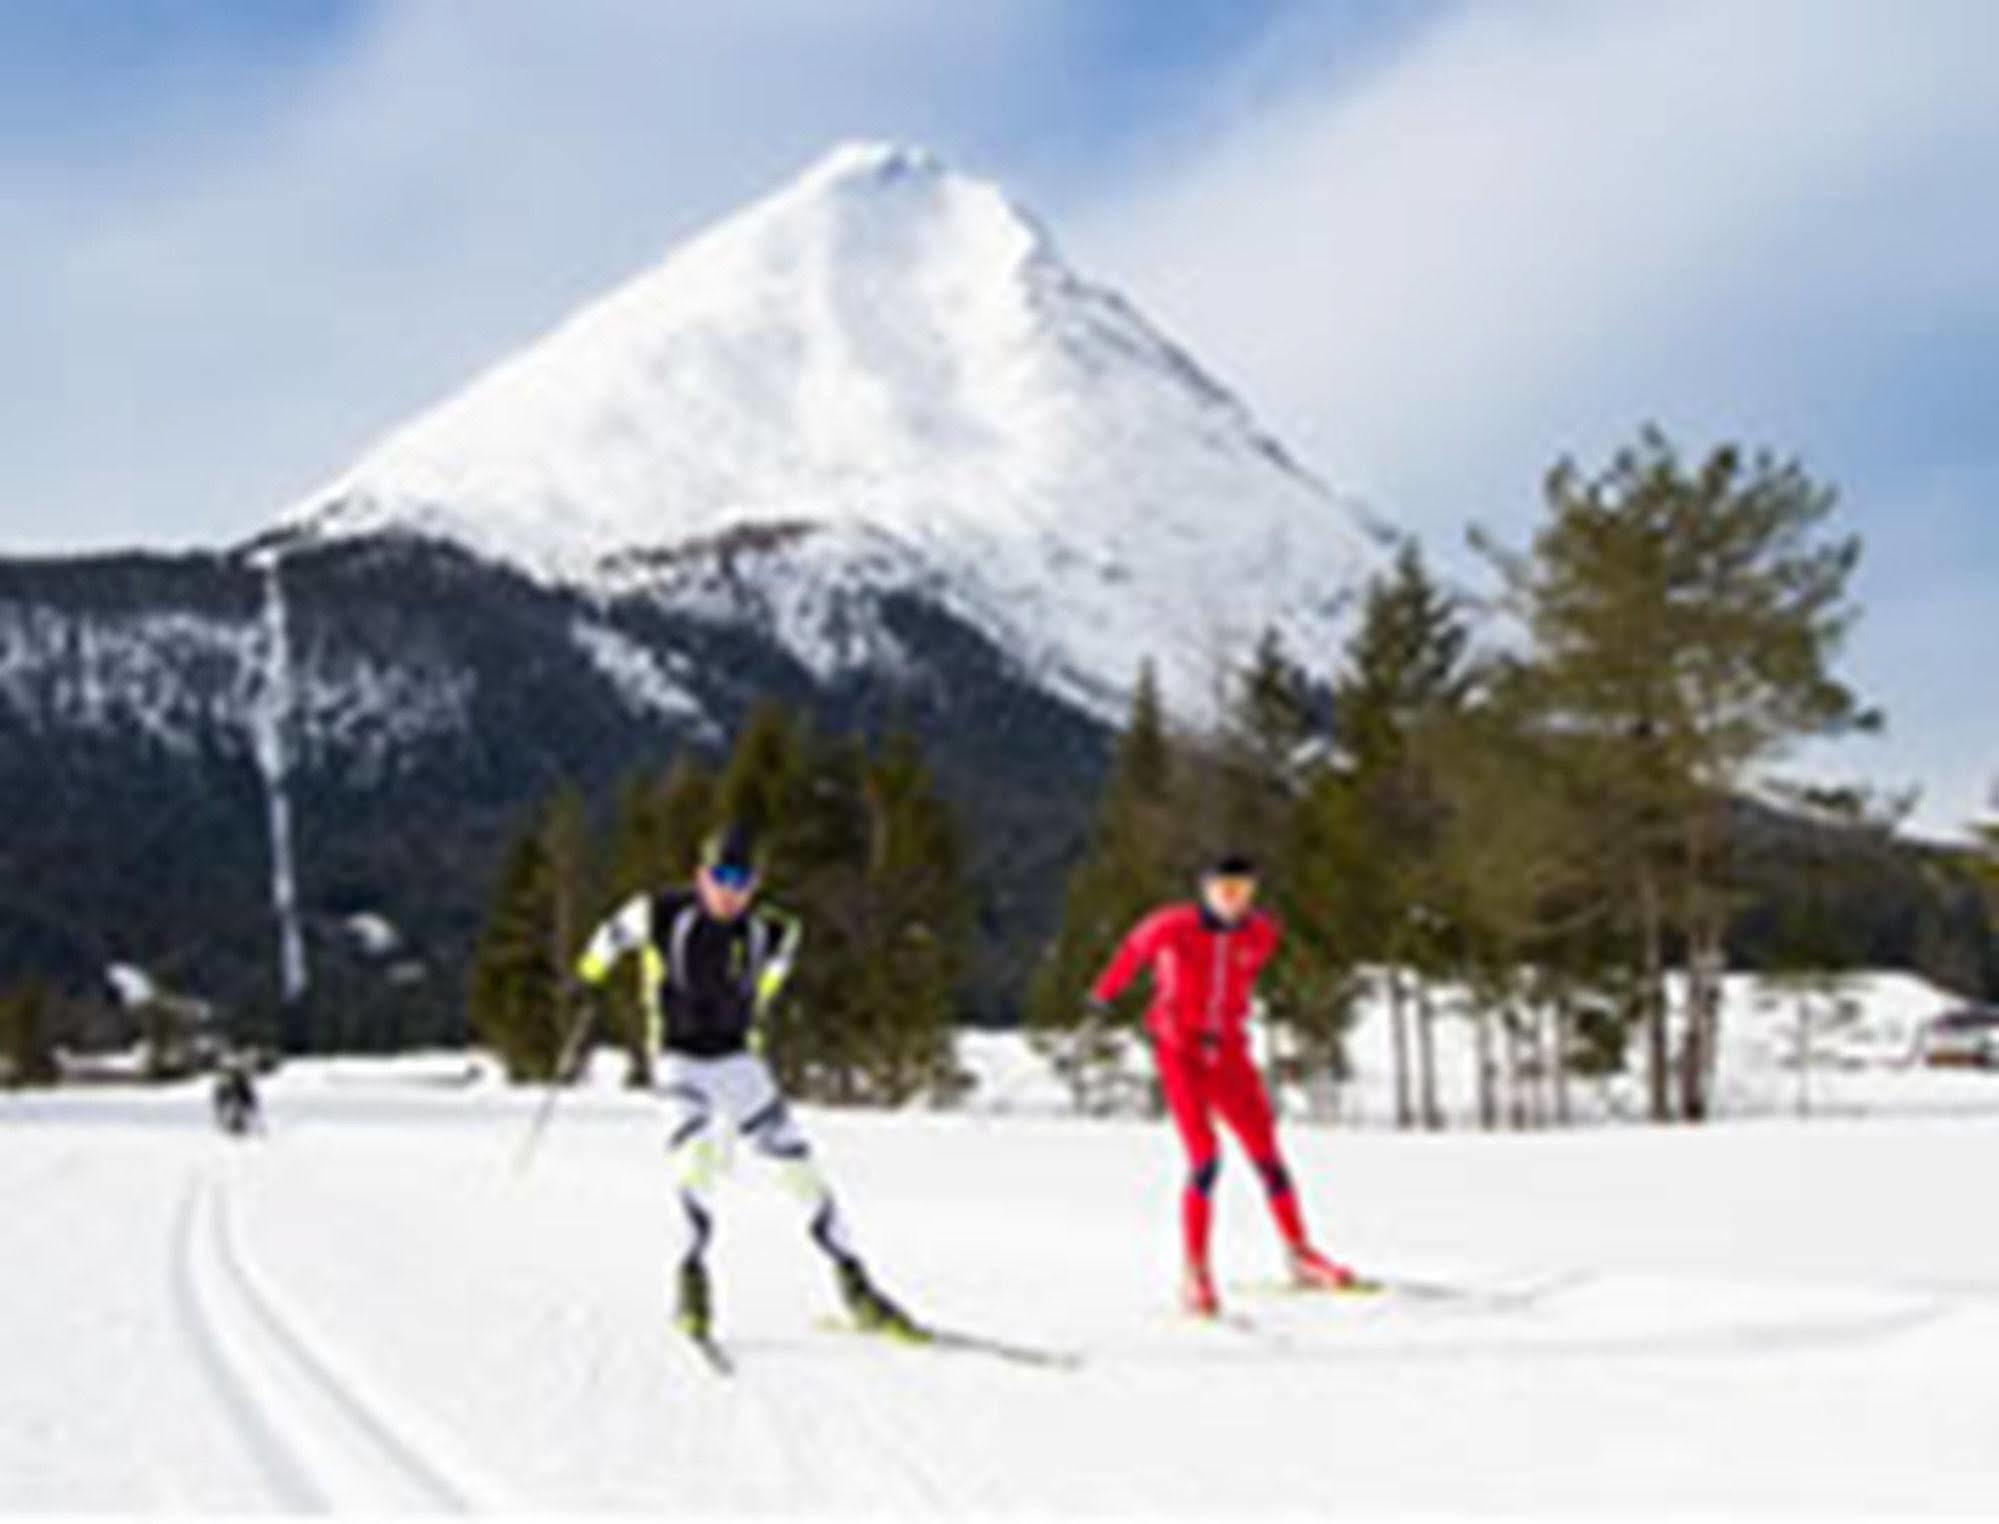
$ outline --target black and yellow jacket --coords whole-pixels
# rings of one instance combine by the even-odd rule
[[[579,963],[578,974],[590,984],[601,984],[624,955],[638,953],[648,1021],[648,1048],[707,1058],[727,1056],[750,1048],[760,1016],[776,998],[790,975],[803,934],[796,917],[761,904],[731,922],[709,916],[691,887],[631,899],[595,931]]]

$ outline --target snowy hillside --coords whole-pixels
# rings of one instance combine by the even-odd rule
[[[1292,1153],[1310,1217],[1333,1248],[1412,1287],[1382,1299],[1323,1302],[1270,1293],[1275,1255],[1246,1171],[1232,1155],[1220,1187],[1219,1269],[1245,1327],[1189,1325],[1172,1311],[1179,1154],[1163,1124],[808,1113],[880,1277],[936,1321],[1080,1357],[1068,1371],[879,1345],[826,1329],[834,1293],[784,1193],[748,1164],[723,1192],[714,1265],[720,1326],[740,1369],[724,1382],[679,1348],[665,1324],[670,1225],[657,1105],[614,1090],[571,1096],[532,1172],[511,1170],[534,1094],[456,1085],[452,1068],[431,1072],[292,1069],[269,1086],[272,1135],[232,1146],[209,1128],[204,1088],[0,1098],[0,1512],[811,1512],[1332,1515],[1347,1512],[1986,1513],[1999,1490],[1999,1228],[1966,1191],[1999,1139],[1992,1119],[1634,1129],[1495,1138],[1292,1129]]]
[[[191,760],[202,747],[250,748],[269,698],[265,634],[246,611],[233,618],[208,610],[165,607],[114,613],[0,600],[0,712],[36,733],[136,737],[172,756]],[[411,652],[392,659],[368,652],[315,646],[290,665],[288,704],[297,742],[312,759],[335,755],[354,777],[377,777],[413,748],[462,732],[468,724],[472,682],[468,674]]]
[[[1332,617],[1370,563],[1370,537],[1359,516],[1293,463],[1236,400],[1117,295],[1072,273],[1045,232],[992,185],[955,174],[923,152],[871,143],[840,147],[786,188],[727,220],[392,436],[285,520],[317,537],[409,533],[445,539],[547,578],[624,592],[665,579],[677,593],[729,562],[789,552],[753,580],[806,583],[780,596],[817,614],[785,632],[815,670],[853,625],[854,593],[916,589],[995,640],[1047,686],[1102,710],[1150,653],[1163,661],[1170,694],[1189,707],[1205,702],[1219,649],[1238,651],[1268,622],[1287,629],[1297,650],[1323,650]]]

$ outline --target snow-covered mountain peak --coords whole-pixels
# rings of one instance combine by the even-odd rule
[[[836,144],[798,178],[797,185],[806,186],[826,182],[884,182],[909,178],[940,180],[948,174],[941,158],[923,146],[882,139],[852,139]]]
[[[1061,686],[1111,704],[1146,655],[1160,659],[1172,692],[1193,698],[1217,649],[1274,622],[1312,644],[1367,553],[1359,523],[1259,430],[1243,407],[1118,296],[1073,274],[1040,224],[991,183],[955,172],[923,149],[863,141],[837,146],[787,185],[713,227],[387,439],[345,475],[287,515],[287,527],[321,537],[403,531],[445,539],[548,579],[597,585],[681,551],[776,525],[813,533],[812,575],[837,578],[862,561],[877,576],[889,542],[925,588]]]

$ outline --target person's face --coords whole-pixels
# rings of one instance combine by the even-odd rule
[[[1232,924],[1248,915],[1255,903],[1258,885],[1256,879],[1249,876],[1213,875],[1203,881],[1203,895],[1206,906],[1217,919]]]
[[[706,912],[715,919],[726,921],[737,919],[747,912],[755,896],[757,885],[755,876],[724,868],[719,869],[703,868],[697,876],[697,889]]]

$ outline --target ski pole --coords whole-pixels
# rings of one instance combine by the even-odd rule
[[[524,1174],[535,1156],[541,1139],[551,1122],[566,1078],[576,1063],[595,1014],[594,1004],[586,1001],[566,1039],[553,1074],[516,1158],[516,1174]]]

